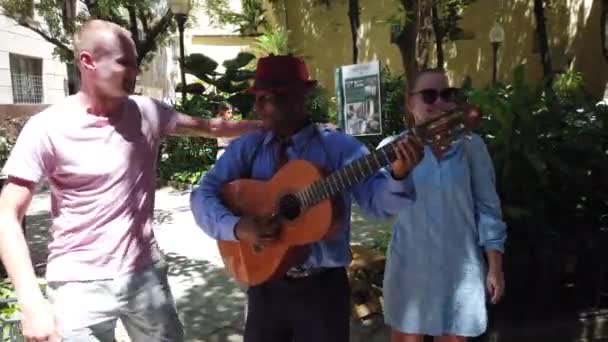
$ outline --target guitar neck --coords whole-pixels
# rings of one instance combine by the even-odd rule
[[[353,162],[339,170],[334,172],[327,177],[317,181],[309,186],[305,189],[295,194],[303,205],[305,207],[309,207],[342,192],[356,184],[361,182],[378,171],[381,168],[390,164],[397,158],[394,147],[404,137],[402,136],[390,143]],[[450,141],[455,141],[467,130],[465,126],[462,122],[463,112],[456,108],[421,124],[412,127],[405,136],[410,135],[415,136],[424,143],[433,144],[442,139],[442,134],[434,135],[433,130],[439,126],[449,124],[455,127],[455,129],[443,134],[448,136]]]
[[[305,207],[309,207],[344,191],[352,186],[361,182],[377,172],[381,168],[390,164],[397,158],[394,149],[394,145],[401,139],[396,140],[356,160],[350,164],[322,179],[317,181],[296,194],[302,201]]]

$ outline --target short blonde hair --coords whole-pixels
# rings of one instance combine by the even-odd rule
[[[82,52],[87,51],[93,54],[97,53],[100,47],[99,43],[104,41],[108,37],[107,32],[115,36],[123,36],[127,38],[132,39],[130,32],[124,28],[112,22],[96,19],[85,22],[75,34],[73,38],[74,55],[75,63],[79,65],[79,57]]]

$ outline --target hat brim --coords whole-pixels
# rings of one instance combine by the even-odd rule
[[[277,86],[255,84],[249,88],[245,91],[247,94],[268,93],[277,93],[281,94],[300,91],[307,91],[312,89],[318,85],[318,81],[314,80],[311,80],[293,84]]]

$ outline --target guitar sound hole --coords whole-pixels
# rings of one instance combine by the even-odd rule
[[[288,194],[281,197],[279,201],[279,214],[280,216],[289,220],[293,220],[299,216],[301,212],[301,206],[299,201],[297,197],[293,194]]]

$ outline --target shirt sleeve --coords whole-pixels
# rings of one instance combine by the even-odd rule
[[[355,185],[352,189],[353,196],[366,216],[370,216],[379,219],[386,219],[395,215],[401,210],[404,205],[411,203],[415,199],[416,193],[411,174],[406,178],[399,180],[394,179],[387,169],[381,169],[362,183]],[[364,145],[353,138],[348,140],[350,146],[346,151],[341,161],[341,166],[345,166],[370,153]]]
[[[470,147],[468,150],[472,176],[472,186],[476,220],[479,237],[479,243],[486,251],[493,250],[504,252],[504,246],[507,238],[506,225],[502,218],[501,203],[496,190],[494,167],[486,146],[481,137],[474,135],[472,141],[466,142]]]
[[[191,209],[197,224],[203,231],[211,237],[217,240],[224,240],[235,241],[234,228],[240,218],[234,214],[222,204],[220,197],[220,191],[222,186],[226,183],[236,179],[240,178],[248,163],[246,147],[251,144],[251,136],[244,136],[238,139],[228,146],[224,153],[218,160],[210,171],[208,171],[191,193],[190,200]]]
[[[47,177],[51,173],[51,169],[53,164],[53,154],[49,136],[41,114],[36,114],[28,120],[22,129],[3,169],[2,174],[26,180],[31,182],[38,183],[43,177]]]
[[[174,108],[169,105],[155,99],[151,99],[155,108],[155,112],[157,113],[157,120],[159,127],[158,131],[161,138],[169,135],[175,131],[177,123],[178,115],[179,114]]]

